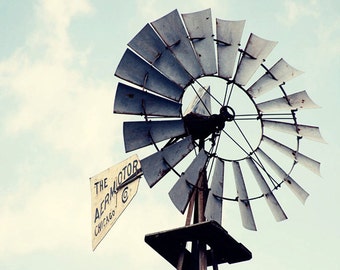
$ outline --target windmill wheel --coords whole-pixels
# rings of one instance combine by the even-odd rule
[[[318,127],[298,124],[296,116],[298,110],[317,107],[303,90],[289,95],[282,86],[302,73],[281,59],[268,69],[263,63],[277,43],[251,34],[244,48],[240,47],[245,21],[229,21],[216,19],[216,36],[213,31],[211,9],[198,12],[180,15],[176,10],[145,26],[130,42],[114,74],[128,83],[118,83],[114,105],[114,113],[140,115],[145,120],[124,122],[123,131],[126,152],[154,145],[157,152],[141,160],[142,170],[147,182],[151,188],[170,171],[176,172],[179,178],[169,193],[170,198],[181,213],[185,212],[193,192],[198,186],[198,180],[203,171],[207,174],[207,198],[205,210],[205,218],[221,223],[222,215],[222,202],[226,200],[238,202],[244,227],[253,230],[257,230],[251,208],[251,201],[257,199],[266,200],[276,220],[280,221],[287,218],[273,193],[285,183],[302,203],[306,200],[308,194],[290,175],[296,165],[300,164],[318,174],[320,163],[300,153],[299,149],[300,141],[304,138],[323,142]],[[223,193],[225,171],[232,171],[234,175],[233,190],[229,197]],[[176,167],[181,160],[189,156],[189,152],[192,159],[184,172],[177,172]],[[257,189],[247,190],[253,183],[257,183]],[[283,161],[285,156],[287,160],[280,166],[276,160]],[[258,79],[253,79],[259,73],[263,73]]]

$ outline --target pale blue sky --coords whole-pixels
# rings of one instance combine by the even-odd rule
[[[259,231],[254,233],[241,228],[237,207],[224,214],[227,230],[253,252],[253,260],[237,265],[221,265],[219,269],[291,269],[337,269],[340,219],[337,207],[340,187],[339,180],[339,130],[340,98],[339,89],[340,31],[339,2],[334,0],[238,1],[234,0],[190,1],[176,1],[137,0],[115,1],[65,0],[8,1],[0,0],[0,103],[1,184],[0,199],[0,269],[104,269],[173,269],[144,242],[144,234],[182,226],[185,219],[173,206],[167,195],[172,183],[165,183],[150,190],[143,179],[137,196],[96,250],[91,250],[91,222],[89,177],[126,158],[123,147],[122,120],[128,118],[112,114],[115,87],[119,80],[113,75],[128,42],[148,22],[155,20],[176,8],[183,14],[211,7],[214,18],[234,20],[246,19],[246,26],[242,41],[243,46],[250,32],[280,42],[267,61],[273,63],[283,56],[291,65],[306,72],[288,85],[295,91],[307,90],[311,98],[323,108],[304,112],[299,119],[302,123],[318,126],[327,144],[308,143],[304,150],[314,158],[320,161],[322,178],[301,170],[297,176],[311,196],[303,207],[284,189],[279,192],[289,219],[281,223],[276,223],[267,209],[258,209]]]

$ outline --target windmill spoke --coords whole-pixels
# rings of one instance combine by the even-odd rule
[[[242,137],[249,147],[251,151],[249,152],[253,153],[255,150],[251,144],[250,143],[248,139],[245,135],[241,128],[238,124],[236,120],[233,121],[240,133]],[[249,153],[248,155],[250,155]]]
[[[240,127],[237,123],[236,121],[233,121],[237,127],[240,133],[248,145],[252,153],[254,154],[255,158],[250,155],[252,154],[248,154],[249,158],[250,156],[252,160],[257,163],[259,167],[263,169],[268,176],[275,188],[278,184],[273,177],[269,175],[261,161],[261,160],[258,156],[256,152],[256,149],[253,148],[248,139],[245,135],[241,128]]]
[[[229,83],[226,83],[225,93],[223,99],[223,104],[224,106],[228,105],[226,102],[228,94]]]
[[[236,114],[235,116],[235,120],[257,120],[261,119],[266,120],[294,120],[294,118],[291,112],[287,113],[265,113],[257,114],[259,113],[247,114]]]
[[[233,92],[234,86],[234,84],[232,84],[231,89],[228,95],[228,98],[225,105],[228,106]]]
[[[282,182],[281,183],[277,182],[273,176],[267,171],[265,167],[262,163],[255,150],[250,145],[250,147],[252,151],[250,154],[243,146],[224,130],[221,131],[230,138],[247,156],[248,157],[252,159],[254,163],[262,169],[262,170],[267,176],[271,182],[273,186],[273,190],[274,190],[281,186]],[[224,159],[227,161],[229,160]],[[253,156],[254,154],[255,158]]]

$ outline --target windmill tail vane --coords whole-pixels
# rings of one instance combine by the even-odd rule
[[[231,237],[222,227],[222,207],[225,200],[237,202],[243,227],[252,230],[257,230],[251,202],[256,199],[265,200],[276,221],[288,219],[275,196],[275,192],[284,183],[303,204],[309,194],[294,180],[291,174],[294,168],[301,165],[316,174],[320,175],[320,163],[300,152],[300,146],[302,139],[324,143],[318,127],[298,123],[296,116],[299,110],[318,108],[305,91],[291,92],[286,83],[303,73],[289,64],[282,57],[271,67],[265,67],[264,62],[279,42],[264,39],[250,32],[245,46],[241,46],[245,20],[235,21],[216,19],[214,26],[210,8],[197,12],[182,14],[175,10],[146,25],[132,38],[117,67],[115,75],[122,80],[117,86],[114,103],[114,113],[131,115],[132,121],[123,122],[124,142],[126,153],[154,145],[156,152],[140,160],[141,169],[137,174],[142,173],[149,186],[153,186],[173,172],[178,179],[169,192],[169,197],[181,214],[187,212],[186,226],[165,232],[147,235],[145,241],[177,269],[204,269],[211,264],[217,270],[217,265],[225,262],[234,263],[252,258],[250,251]],[[199,243],[190,252],[185,247],[186,242]],[[225,244],[231,246],[234,251],[227,253],[223,252]],[[187,163],[183,173],[175,170]],[[197,261],[204,268],[196,268]],[[230,176],[235,180],[225,182]]]

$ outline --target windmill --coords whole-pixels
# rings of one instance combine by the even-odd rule
[[[257,230],[251,202],[258,199],[266,201],[276,221],[288,219],[275,196],[275,191],[286,185],[303,204],[309,195],[292,177],[293,168],[301,165],[320,175],[320,163],[300,152],[300,144],[303,139],[324,142],[317,127],[297,123],[297,110],[317,107],[304,90],[289,94],[284,88],[286,83],[302,73],[281,59],[268,68],[264,63],[278,42],[264,39],[254,34],[250,34],[244,48],[240,46],[245,22],[216,19],[215,35],[210,8],[198,12],[182,14],[175,10],[157,20],[147,24],[131,40],[114,74],[124,81],[118,83],[114,104],[114,113],[132,115],[142,119],[124,122],[123,127],[125,150],[129,152],[153,145],[155,152],[141,160],[142,174],[151,188],[170,173],[178,178],[169,192],[169,197],[179,212],[187,214],[185,226],[167,231],[146,235],[145,241],[177,269],[206,269],[208,265],[217,269],[220,263],[235,263],[251,259],[251,252],[230,236],[222,226],[222,207],[224,202],[236,202],[239,207],[242,225],[249,230]],[[189,164],[183,171],[176,170],[183,159]],[[233,182],[227,180],[226,174],[232,174]],[[187,241],[191,243],[191,252],[186,247]]]

